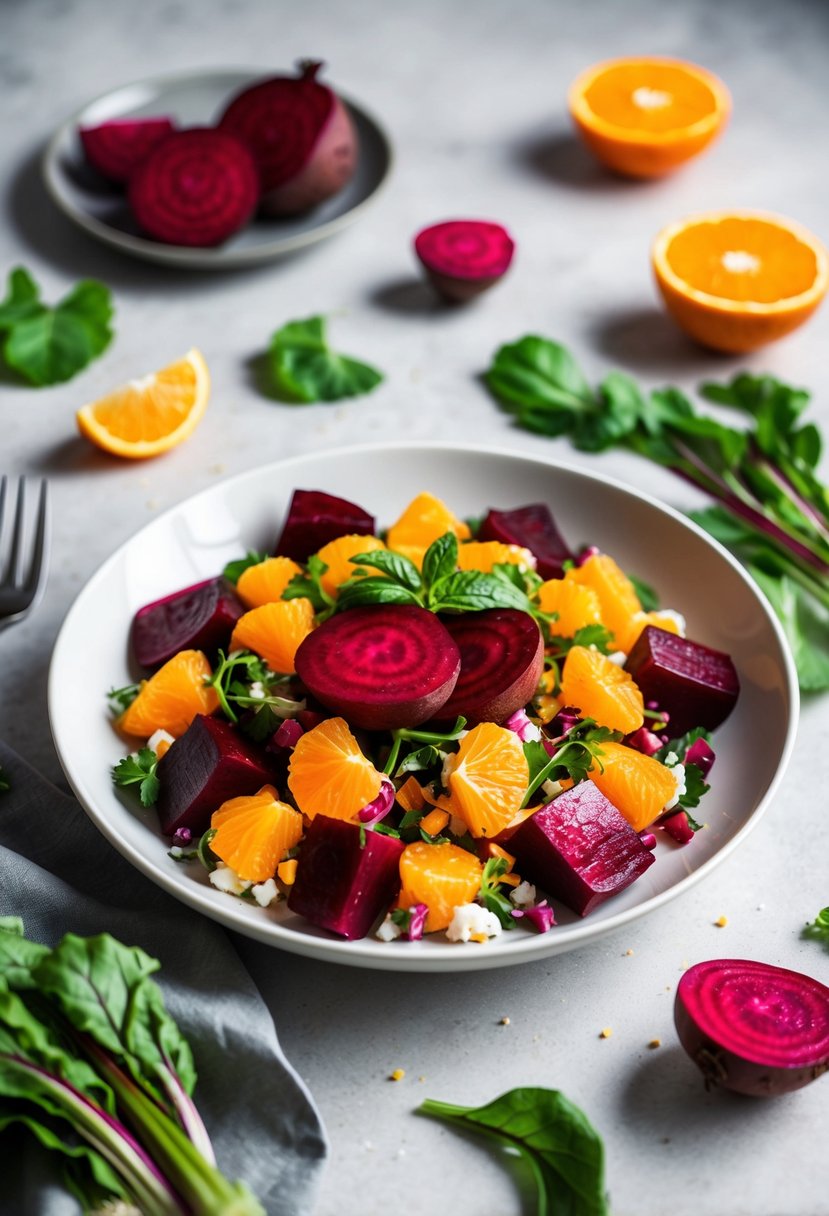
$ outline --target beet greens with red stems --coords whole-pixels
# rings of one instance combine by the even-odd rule
[[[645,393],[627,374],[613,370],[594,391],[570,352],[562,344],[531,334],[498,350],[484,378],[491,392],[523,428],[552,437],[567,435],[578,450],[601,453],[615,446],[627,448],[668,469],[717,500],[717,506],[689,513],[692,519],[737,555],[770,601],[791,644],[802,689],[809,691],[829,690],[829,489],[817,475],[823,439],[815,423],[800,422],[810,394],[766,375],[737,374],[728,384],[704,383],[699,390],[703,399],[738,412],[746,425],[733,428],[695,407],[686,395],[674,386]]]

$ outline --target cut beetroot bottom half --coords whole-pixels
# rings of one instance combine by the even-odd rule
[[[329,542],[345,535],[372,535],[375,531],[375,518],[358,505],[323,491],[298,489],[293,493],[283,527],[274,550],[275,555],[288,557],[297,562],[303,562]]]
[[[120,185],[126,184],[137,167],[156,145],[175,130],[174,122],[168,117],[149,117],[143,118],[110,120],[93,127],[83,127],[79,129],[79,135],[87,161],[99,173],[113,183]]]
[[[502,723],[513,713],[527,704],[536,691],[544,667],[544,642],[536,621],[528,613],[515,609],[499,608],[441,618],[448,632],[459,648],[461,660],[460,672],[453,691],[439,711],[439,721],[451,723],[461,714],[471,727],[483,721]]]
[[[332,616],[306,637],[296,652],[295,667],[301,682],[319,702],[347,719],[351,724],[370,730],[386,730],[416,726],[433,717],[448,699],[456,684],[461,664],[459,648],[438,617],[416,605],[389,604],[360,607]]]
[[[646,701],[653,701],[670,716],[665,730],[671,738],[677,738],[697,726],[712,730],[721,725],[732,712],[739,695],[739,680],[731,656],[654,626],[645,626],[628,656],[625,667],[641,691]]]
[[[145,233],[161,242],[192,247],[211,247],[222,243],[239,230],[250,220],[258,204],[259,180],[253,157],[245,145],[231,135],[206,128],[194,128],[173,133],[158,143],[137,168],[129,182],[129,200],[136,221]]]
[[[288,899],[288,906],[313,924],[348,939],[362,938],[391,903],[400,888],[399,860],[405,846],[400,839],[377,833],[347,822],[317,815],[311,823],[301,847],[296,877]]]
[[[770,1096],[789,1092],[810,1083],[829,1069],[829,987],[801,973],[760,962],[734,959],[715,959],[695,964],[684,973],[678,985],[674,1011],[677,1031],[683,1048],[703,1072],[707,1087],[718,1086],[751,1096]]]
[[[196,649],[211,654],[228,645],[235,623],[247,609],[224,578],[217,577],[178,591],[142,607],[134,615],[131,631],[132,651],[140,666],[151,669],[161,666],[181,650]]]
[[[417,233],[414,244],[416,254],[436,291],[449,302],[465,302],[494,285],[507,271],[512,260],[515,244],[505,228],[496,223],[476,220],[454,220],[435,224]]]
[[[535,503],[509,510],[489,510],[481,525],[478,538],[483,541],[497,541],[529,549],[536,558],[538,575],[545,579],[562,577],[565,562],[574,560],[574,555],[562,538],[548,505],[541,503]]]

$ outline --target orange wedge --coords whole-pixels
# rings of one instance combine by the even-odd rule
[[[211,714],[219,707],[215,689],[206,685],[204,680],[212,675],[210,664],[204,654],[197,650],[185,650],[176,654],[152,676],[141,684],[138,695],[117,720],[117,727],[127,735],[149,738],[156,730],[163,729],[176,738],[185,732],[197,714]]]
[[[591,556],[581,565],[567,571],[565,575],[565,582],[592,589],[598,598],[602,622],[613,634],[617,645],[621,647],[620,639],[629,633],[632,618],[642,611],[642,606],[633,584],[613,558],[606,554],[598,553]]]
[[[288,851],[300,841],[303,830],[302,815],[289,805],[279,800],[276,790],[270,786],[263,786],[256,795],[238,797],[225,802],[211,817],[211,827],[217,831],[210,843],[211,851],[229,866],[244,880],[260,883],[275,875],[278,864]]]
[[[408,557],[420,568],[426,549],[441,536],[452,531],[461,542],[469,538],[470,530],[467,524],[456,517],[452,511],[439,499],[428,492],[423,492],[410,502],[396,523],[388,530],[387,547]]]
[[[584,717],[593,718],[598,724],[627,734],[640,728],[644,721],[644,703],[642,694],[629,673],[597,650],[580,646],[572,646],[568,653],[561,673],[561,693],[564,703],[579,709]]]
[[[515,819],[527,788],[530,773],[521,742],[516,733],[489,721],[476,726],[463,737],[448,776],[449,806],[444,808],[455,811],[464,821],[473,837],[495,836]]]
[[[355,556],[364,553],[368,553],[385,548],[383,542],[374,536],[349,534],[334,539],[320,549],[316,556],[325,563],[328,568],[320,581],[323,588],[329,595],[336,596],[339,586],[354,575],[357,568],[351,559]],[[376,577],[380,572],[372,569],[369,574]]]
[[[301,573],[301,567],[290,558],[283,556],[274,556],[247,568],[240,575],[237,584],[237,593],[245,605],[252,609],[267,603],[278,602],[288,584],[294,576]]]
[[[652,823],[659,816],[676,793],[676,782],[669,769],[654,758],[618,743],[602,743],[600,756],[591,769],[589,777],[605,796],[624,816],[636,831],[641,831]]]
[[[230,641],[229,650],[248,649],[265,659],[272,671],[284,674],[293,674],[296,651],[300,644],[313,628],[314,609],[311,601],[304,597],[264,604],[249,611],[237,620]]]
[[[454,908],[473,901],[480,887],[483,867],[478,858],[464,849],[452,844],[431,844],[421,841],[408,844],[401,855],[399,864],[401,888],[397,903],[398,907],[407,908],[419,903],[427,904],[428,910],[425,926],[427,933],[447,928],[452,919]]]
[[[496,541],[470,541],[459,546],[458,565],[459,570],[469,570],[490,573],[496,564],[510,564],[534,571],[536,564],[536,558],[529,550],[520,546]]]
[[[148,458],[170,450],[190,435],[205,412],[209,395],[210,379],[205,361],[199,350],[191,349],[184,357],[159,371],[130,382],[95,402],[84,406],[76,414],[77,424],[82,434],[104,451],[130,459]]]
[[[377,796],[381,789],[382,776],[363,753],[344,719],[336,717],[327,719],[300,737],[292,752],[289,767],[288,786],[302,812],[311,820],[318,814],[344,820],[355,820],[357,813]]]
[[[542,612],[555,614],[555,619],[550,627],[552,635],[560,637],[572,637],[580,629],[589,625],[600,624],[602,620],[599,597],[593,587],[579,584],[572,580],[562,579],[548,579],[538,588],[537,597]]]
[[[689,216],[663,229],[652,246],[652,262],[658,286],[668,311],[683,330],[700,343],[725,352],[744,353],[783,337],[801,325],[816,309],[829,288],[829,258],[825,247],[812,233],[790,219],[769,213],[714,211]]]
[[[638,178],[658,177],[673,171],[704,149],[722,129],[730,111],[730,96],[724,84],[710,72],[690,62],[666,58],[626,58],[602,62],[587,69],[574,82],[568,94],[570,113],[583,141],[603,164],[619,173]]]

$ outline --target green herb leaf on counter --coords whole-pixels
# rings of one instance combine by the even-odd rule
[[[535,1209],[538,1216],[608,1216],[609,1210],[605,1187],[604,1147],[601,1138],[584,1113],[559,1091],[533,1087],[512,1089],[482,1107],[465,1107],[428,1099],[418,1109],[418,1113],[444,1120],[466,1130],[479,1133],[494,1141],[504,1149],[517,1152],[528,1166],[537,1189]]]
[[[158,759],[155,752],[148,747],[143,747],[136,752],[123,758],[112,769],[112,777],[116,786],[127,787],[138,784],[141,804],[146,807],[153,806],[157,800],[159,791],[159,781],[156,774]]]
[[[27,271],[19,267],[10,273],[6,297],[0,306],[0,332],[5,333],[3,356],[6,364],[35,386],[53,385],[69,380],[106,349],[113,337],[111,325],[113,310],[111,293],[105,285],[95,280],[82,280],[54,307],[45,306],[39,299],[39,289]]]
[[[802,936],[823,942],[829,948],[829,906],[821,910],[813,922],[810,922],[804,927]]]
[[[384,378],[382,373],[370,365],[337,353],[329,346],[326,337],[326,319],[318,315],[305,320],[291,321],[278,330],[272,337],[269,352],[269,360],[274,385],[280,398],[289,402],[304,403],[330,402],[365,394],[373,390]]]

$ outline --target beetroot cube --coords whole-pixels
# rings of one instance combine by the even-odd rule
[[[732,711],[739,695],[739,678],[730,656],[654,626],[646,626],[628,656],[625,666],[647,701],[653,701],[670,716],[666,732],[673,738],[679,737],[696,726],[712,730],[722,724]]]
[[[158,668],[181,650],[197,649],[210,653],[227,646],[236,621],[247,610],[230,585],[223,577],[217,577],[180,590],[139,609],[133,619],[131,637],[133,652],[138,663],[147,668]]]
[[[348,939],[363,938],[380,915],[390,904],[400,888],[399,860],[405,846],[400,839],[375,832],[344,821],[317,815],[311,824],[301,847],[296,877],[288,901],[288,906],[314,924]]]
[[[194,835],[200,835],[207,829],[212,813],[231,797],[251,795],[273,780],[273,774],[266,759],[255,746],[236,731],[231,724],[219,718],[197,715],[186,732],[173,743],[158,764],[157,773],[160,785],[157,807],[162,832],[170,836],[179,828],[188,827]]]
[[[478,538],[482,541],[498,541],[523,547],[529,549],[536,557],[538,574],[545,579],[562,577],[564,570],[563,563],[574,557],[560,533],[548,506],[542,502],[508,510],[489,510],[481,525]]]
[[[375,530],[375,519],[356,504],[321,491],[297,490],[293,494],[284,525],[274,551],[276,555],[286,556],[298,562],[303,562],[330,541],[345,535],[372,535]]]
[[[522,823],[510,838],[507,848],[516,858],[516,868],[523,877],[537,884],[552,897],[584,916],[610,897],[628,886],[654,862],[653,856],[627,821],[589,779],[560,794]]]

